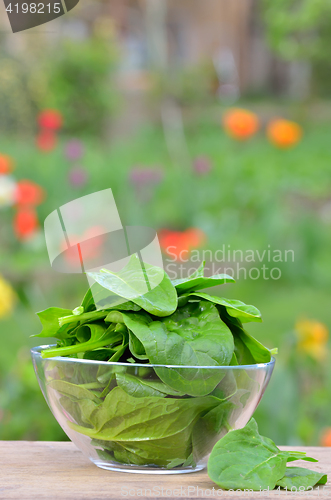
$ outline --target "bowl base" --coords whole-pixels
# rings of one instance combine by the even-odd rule
[[[195,467],[191,467],[171,469],[166,469],[140,466],[132,465],[120,465],[110,464],[104,461],[98,460],[92,460],[93,463],[100,468],[107,470],[118,472],[130,473],[147,474],[175,474],[192,473],[197,472],[202,470],[207,466],[204,464],[200,464]]]

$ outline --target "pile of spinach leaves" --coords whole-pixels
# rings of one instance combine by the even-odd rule
[[[37,314],[44,328],[38,337],[56,337],[57,345],[42,351],[42,358],[64,357],[107,362],[65,364],[48,378],[48,386],[60,395],[60,404],[70,418],[69,426],[92,439],[100,457],[120,463],[171,468],[192,466],[209,453],[219,437],[230,429],[235,415],[239,415],[256,381],[250,380],[246,371],[236,370],[226,373],[218,366],[247,365],[269,362],[273,353],[244,330],[243,323],[262,320],[260,313],[255,307],[241,302],[207,294],[201,290],[234,281],[232,277],[222,274],[210,277],[204,277],[204,263],[188,278],[171,281],[163,270],[145,264],[145,269],[161,278],[158,285],[138,298],[140,260],[133,254],[127,266],[117,274],[106,270],[90,273],[95,281],[93,288],[88,290],[80,306],[73,310],[52,307]],[[126,363],[121,366],[112,362]]]

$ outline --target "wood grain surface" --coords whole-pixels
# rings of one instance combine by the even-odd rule
[[[46,442],[0,441],[0,498],[7,500],[17,499],[24,500],[54,499],[65,500],[92,500],[136,498],[169,499],[185,498],[190,499],[219,498],[275,500],[281,498],[294,499],[313,498],[322,498],[331,499],[331,448],[306,448],[290,447],[294,450],[303,451],[319,460],[319,463],[295,462],[299,465],[328,474],[329,480],[326,486],[312,491],[296,493],[276,490],[267,492],[242,492],[238,491],[228,492],[219,489],[208,477],[206,470],[191,474],[169,475],[135,474],[114,472],[100,469],[93,464],[70,442]]]

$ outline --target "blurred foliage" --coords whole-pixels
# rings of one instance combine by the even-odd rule
[[[267,34],[267,39],[271,45],[283,59],[291,60],[296,59],[322,60],[329,61],[329,48],[328,43],[330,36],[330,22],[331,7],[330,3],[323,0],[262,0],[264,11],[264,18]]]
[[[262,0],[263,24],[270,47],[284,60],[288,61],[303,60],[310,62],[313,76],[312,89],[314,95],[330,96],[331,90],[330,82],[331,68],[329,49],[331,40],[331,3],[323,0]]]
[[[210,60],[206,60],[196,65],[180,68],[176,68],[171,70],[166,73],[156,72],[153,79],[153,88],[151,96],[153,101],[157,103],[166,98],[174,98],[181,106],[189,106],[196,105],[201,106],[213,102],[219,83],[214,66]]]
[[[20,134],[29,132],[34,126],[35,118],[38,107],[38,97],[35,88],[32,84],[29,62],[17,58],[9,57],[7,53],[2,49],[0,55],[1,76],[0,81],[0,112],[1,116],[0,127],[1,132],[9,133],[14,131]]]
[[[30,134],[36,130],[36,112],[46,108],[56,108],[63,114],[66,132],[70,134],[86,134],[103,135],[110,119],[118,107],[119,97],[113,77],[117,58],[117,50],[115,41],[110,30],[105,33],[105,26],[98,23],[95,28],[95,33],[90,37],[83,40],[64,38],[54,46],[44,42],[48,50],[41,51],[42,44],[36,47],[30,43],[31,53],[27,50],[17,53],[14,57],[5,44],[1,44],[0,61],[2,76],[0,80],[0,112],[2,117],[0,127],[3,132],[19,134]]]
[[[117,106],[118,96],[115,90],[114,83],[111,77],[116,60],[116,52],[114,42],[99,36],[95,36],[82,41],[77,41],[68,39],[63,41],[59,49],[58,45],[51,54],[50,63],[47,73],[48,77],[48,86],[43,105],[47,108],[54,108],[60,110],[64,117],[65,129],[67,133],[89,135],[87,134],[102,135],[107,124],[107,120],[114,113]]]

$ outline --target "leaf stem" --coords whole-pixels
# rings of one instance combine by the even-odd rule
[[[82,322],[86,322],[90,320],[96,321],[96,320],[105,318],[107,315],[109,311],[108,312],[104,311],[91,311],[93,312],[84,313],[78,316],[76,315],[72,315],[61,317],[59,319],[59,323],[60,327],[61,327],[66,324],[79,321]]]
[[[47,358],[61,356],[67,356],[71,354],[75,354],[79,353],[93,350],[107,345],[111,342],[108,336],[107,338],[95,342],[87,343],[89,342],[84,343],[80,343],[75,345],[56,348],[43,350],[41,353],[42,358]]]

